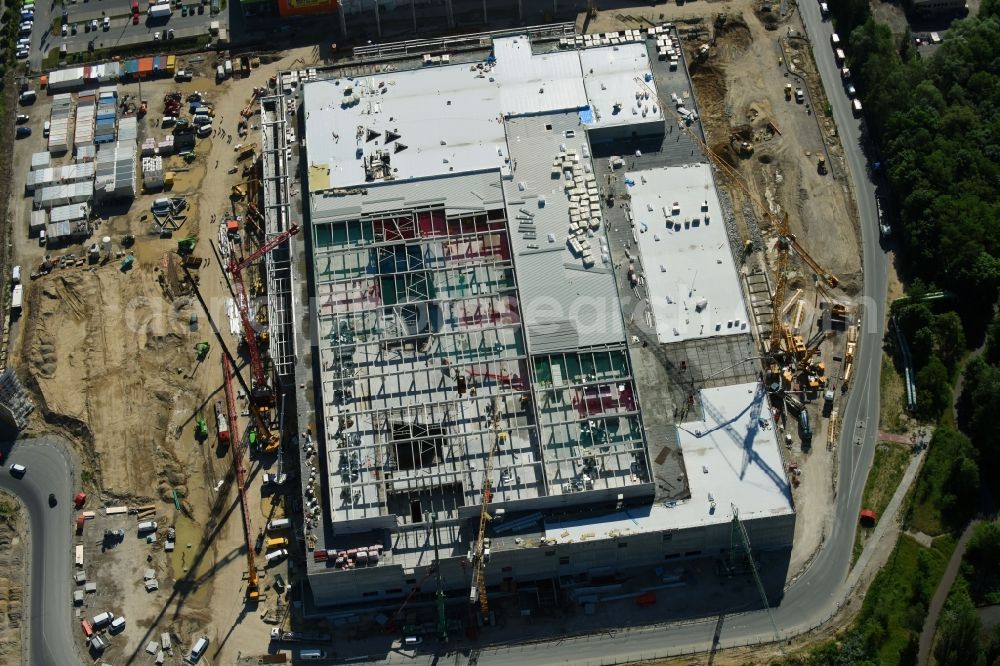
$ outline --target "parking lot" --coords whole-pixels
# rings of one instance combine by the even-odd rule
[[[37,48],[39,57],[31,57],[32,68],[40,68],[47,52],[65,48],[63,58],[69,62],[75,62],[72,54],[82,54],[90,51],[128,47],[170,39],[208,36],[211,21],[220,21],[222,28],[226,28],[226,12],[220,12],[219,0],[173,0],[169,15],[162,11],[151,13],[149,0],[91,0],[87,2],[65,3],[61,9],[57,6],[52,10],[51,22],[40,23],[38,27],[42,31]],[[45,20],[39,8],[39,22]]]

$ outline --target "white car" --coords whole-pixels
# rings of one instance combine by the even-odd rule
[[[104,31],[108,31],[110,28],[110,18],[106,15],[103,19],[103,27]]]
[[[61,28],[61,34],[63,37],[67,36],[69,31],[69,25],[64,23]]]
[[[97,19],[92,19],[90,23],[91,31],[97,31],[98,29],[98,23]]]
[[[19,464],[12,464],[10,467],[10,473],[15,476],[21,478],[26,472],[26,466]]]
[[[157,32],[155,32],[153,37],[154,41],[156,41],[160,40],[161,36],[161,34],[158,30]]]
[[[849,83],[846,87],[846,92],[848,96],[848,97],[853,99],[856,95],[856,90],[854,85]]]
[[[46,120],[43,125],[43,137],[48,137],[50,133],[51,125],[50,121]]]
[[[21,60],[29,58],[30,52],[28,49],[23,49],[16,51],[16,58]]]

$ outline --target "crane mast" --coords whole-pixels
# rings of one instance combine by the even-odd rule
[[[485,565],[488,558],[485,534],[486,524],[492,519],[488,511],[492,495],[492,483],[491,479],[494,456],[501,442],[507,440],[507,433],[500,431],[501,414],[499,397],[494,396],[491,404],[490,423],[490,430],[493,435],[493,439],[485,463],[482,487],[483,495],[478,532],[472,556],[472,586],[470,592],[470,602],[475,604],[478,600],[483,619],[488,619],[489,612],[485,572]]]
[[[247,551],[247,588],[246,595],[248,600],[257,600],[259,596],[259,580],[255,562],[254,547],[254,540],[245,485],[245,473],[242,460],[243,452],[238,434],[237,414],[232,385],[232,371],[228,354],[222,354],[223,361],[224,385],[230,432],[230,445],[236,477],[237,488],[240,499],[244,523],[245,538]]]

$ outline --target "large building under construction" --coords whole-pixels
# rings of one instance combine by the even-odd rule
[[[465,590],[475,597],[475,572],[481,564],[487,590],[509,581],[529,581],[719,554],[732,546],[734,506],[755,550],[790,547],[795,516],[771,412],[754,372],[733,375],[753,339],[710,170],[680,127],[700,131],[676,32],[664,29],[534,41],[525,35],[496,36],[487,50],[418,56],[415,61],[366,71],[282,72],[278,95],[263,100],[264,198],[268,233],[275,234],[302,217],[307,237],[291,254],[270,257],[271,355],[287,387],[306,387],[299,400],[304,499],[304,535],[312,600],[319,607],[397,598],[437,588],[436,561],[444,591]],[[686,344],[738,350],[714,360],[724,381],[691,383],[683,409],[668,407],[667,389],[651,379],[635,349],[651,345],[665,354]],[[651,335],[639,338],[644,308],[637,289],[649,291]],[[610,187],[634,188],[631,205],[610,205]],[[300,198],[290,189],[288,175],[302,174]],[[484,541],[476,541],[487,502]]]

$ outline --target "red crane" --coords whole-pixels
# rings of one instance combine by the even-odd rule
[[[242,270],[247,266],[289,239],[300,231],[299,225],[293,225],[288,229],[271,239],[241,261],[231,257],[227,269],[232,276],[236,304],[240,314],[244,334],[250,355],[253,380],[251,388],[251,400],[257,405],[270,403],[272,395],[263,366],[257,340],[249,310],[249,303],[242,277]]]
[[[223,353],[224,384],[230,432],[229,442],[236,475],[237,490],[240,498],[244,522],[248,569],[247,578],[247,600],[255,600],[259,598],[259,581],[254,557],[255,546],[245,485],[245,473],[242,460],[243,452],[238,432],[236,406],[232,386],[232,373],[230,361],[227,354]]]

